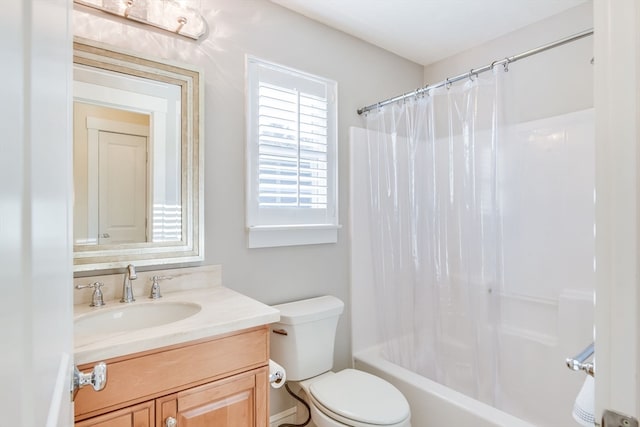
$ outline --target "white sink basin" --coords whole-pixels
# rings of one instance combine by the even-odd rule
[[[163,325],[185,319],[199,312],[202,308],[198,304],[186,302],[150,302],[142,303],[122,304],[112,308],[108,307],[96,310],[76,318],[74,322],[74,334],[76,338],[94,336],[104,334],[137,330]]]

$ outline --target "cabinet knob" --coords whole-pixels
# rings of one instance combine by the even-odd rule
[[[176,419],[172,417],[168,417],[165,421],[165,427],[177,427],[177,421]]]
[[[73,399],[79,389],[87,385],[92,385],[95,391],[101,391],[106,386],[107,378],[107,365],[103,361],[95,365],[92,371],[88,373],[83,373],[78,370],[77,366],[74,366],[74,370],[72,386]]]

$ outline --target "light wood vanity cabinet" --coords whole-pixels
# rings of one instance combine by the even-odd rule
[[[158,419],[163,420],[162,427],[166,424],[165,420],[171,417],[177,420],[177,427],[230,426],[245,426],[266,425],[266,417],[260,420],[256,420],[256,413],[267,413],[266,401],[259,396],[258,390],[264,388],[267,384],[268,368],[261,369],[238,375],[181,392],[174,396],[167,396],[156,401],[156,412]]]
[[[150,401],[119,410],[113,411],[100,416],[97,416],[84,421],[76,422],[74,426],[79,427],[154,427],[154,402]]]
[[[177,420],[177,427],[227,426],[232,427],[266,427],[268,423],[268,326],[263,326],[208,340],[202,340],[107,360],[107,385],[102,391],[96,392],[90,387],[81,388],[75,399],[75,418],[77,427],[165,427],[169,416]],[[79,366],[81,371],[90,370],[93,364]]]

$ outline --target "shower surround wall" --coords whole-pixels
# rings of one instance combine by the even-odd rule
[[[500,197],[503,201],[504,289],[499,293],[500,321],[498,340],[500,344],[498,359],[501,382],[500,403],[502,408],[537,425],[572,425],[571,406],[585,377],[564,367],[564,358],[572,355],[592,341],[594,276],[593,271],[593,155],[592,96],[593,72],[591,64],[593,41],[590,37],[510,65],[512,85],[508,92],[510,106],[509,123],[517,123],[514,143],[501,153]],[[591,3],[589,3],[542,22],[425,68],[425,82],[435,82],[477,66],[542,45],[592,27]],[[354,355],[379,343],[375,323],[377,317],[371,289],[370,247],[368,219],[358,216],[366,187],[358,187],[366,151],[352,145],[351,168],[352,301],[358,301],[352,307],[353,349]],[[418,420],[435,426],[447,425],[444,420]],[[536,394],[535,398],[521,385],[531,383]],[[551,390],[561,390],[558,397]]]
[[[379,292],[373,272],[377,270],[372,248],[369,208],[369,170],[366,132],[362,129],[352,128],[352,200],[351,204],[352,238],[352,299],[359,302],[354,309],[354,356],[358,362],[361,350],[370,355],[370,348],[383,344],[382,349],[400,357],[395,364],[424,365],[423,358],[435,347],[438,366],[428,366],[424,375],[442,376],[450,387],[538,426],[572,425],[571,409],[584,377],[567,369],[563,360],[592,341],[594,276],[593,269],[594,243],[593,157],[594,149],[593,109],[514,125],[506,130],[507,136],[498,151],[498,188],[503,227],[502,238],[504,275],[501,283],[471,283],[472,288],[488,288],[484,295],[476,290],[472,294],[480,345],[477,350],[481,360],[490,359],[488,365],[478,370],[455,355],[470,353],[478,343],[461,340],[455,325],[463,326],[469,313],[459,312],[455,298],[441,300],[454,305],[435,309],[430,301],[417,300],[425,306],[413,307],[414,301],[403,300],[408,306],[399,307],[393,295],[388,295],[383,304],[375,302],[374,295]],[[386,327],[376,323],[380,318],[397,318],[399,324],[415,310],[414,331],[404,331],[417,338],[408,340],[400,330],[388,338],[377,333]],[[394,294],[412,293],[423,294],[436,284],[421,281],[413,291],[401,290],[414,285],[399,277],[396,283],[384,282]],[[432,312],[442,312],[447,316],[436,320],[436,327],[420,324],[424,318],[428,323]],[[417,418],[417,425],[447,425],[446,420]],[[385,339],[400,340],[403,344],[387,346]],[[390,245],[401,244],[407,240],[396,237]],[[473,388],[473,382],[484,384],[484,391]],[[396,257],[395,251],[385,250],[385,257]],[[432,343],[429,349],[420,347],[419,341]],[[413,407],[420,406],[420,401],[409,400]],[[396,314],[380,313],[386,308]],[[495,348],[485,348],[493,341]]]

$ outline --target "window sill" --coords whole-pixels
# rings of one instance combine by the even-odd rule
[[[248,248],[259,248],[289,246],[337,243],[337,231],[342,226],[330,224],[318,224],[316,225],[289,225],[267,226],[252,226],[248,227]]]

